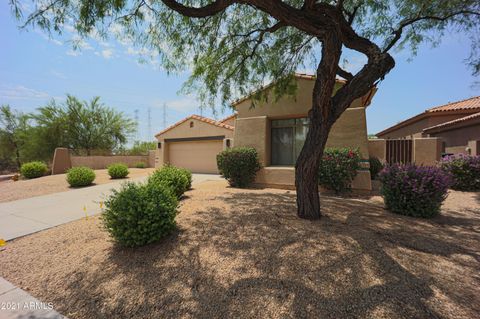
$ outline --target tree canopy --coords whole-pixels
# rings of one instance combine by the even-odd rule
[[[315,70],[321,58],[321,43],[330,29],[340,28],[342,47],[363,53],[370,61],[381,53],[406,47],[415,53],[420,44],[427,41],[436,44],[448,30],[466,33],[472,40],[472,54],[465,59],[476,75],[480,72],[480,50],[478,38],[480,34],[480,2],[475,0],[348,0],[326,1],[304,0],[243,0],[187,0],[183,1],[165,0],[138,0],[128,1],[108,0],[68,1],[49,0],[35,2],[36,10],[25,16],[24,25],[35,25],[49,31],[61,32],[66,24],[72,24],[83,37],[95,34],[105,37],[112,33],[137,45],[158,52],[162,65],[168,72],[191,70],[191,76],[185,87],[211,103],[218,95],[224,104],[273,79],[277,81],[276,93],[280,94],[292,92],[289,76],[297,69]],[[21,0],[12,0],[14,10],[21,9]],[[353,77],[347,70],[339,70],[341,77]]]

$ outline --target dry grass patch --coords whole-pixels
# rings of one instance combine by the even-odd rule
[[[243,190],[227,188],[225,182],[208,182],[187,193],[188,198],[182,201],[177,231],[161,242],[137,249],[124,249],[115,246],[101,228],[98,218],[82,220],[13,241],[0,254],[0,275],[25,289],[43,301],[53,302],[57,310],[70,318],[272,318],[299,317],[322,318],[426,318],[430,317],[459,318],[476,318],[480,312],[480,269],[479,200],[475,194],[452,192],[439,218],[423,220],[391,214],[383,210],[381,200],[377,197],[366,199],[323,197],[324,217],[319,222],[300,220],[295,216],[295,192],[279,190]]]

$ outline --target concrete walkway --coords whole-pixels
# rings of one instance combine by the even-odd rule
[[[119,180],[111,183],[40,196],[10,202],[0,203],[0,237],[7,241],[69,222],[83,218],[87,215],[89,216],[97,214],[101,212],[101,204],[111,192],[113,188],[118,189],[124,181]],[[210,180],[220,180],[221,176],[210,174],[193,174],[193,185]],[[144,181],[147,177],[134,179],[131,181]]]
[[[23,318],[36,319],[65,319],[68,318],[53,310],[55,305],[49,303],[41,302],[23,290],[15,286],[0,276],[0,319],[19,319]]]

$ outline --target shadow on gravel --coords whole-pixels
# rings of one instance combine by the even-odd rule
[[[176,232],[162,242],[137,249],[112,248],[104,263],[97,268],[73,273],[68,283],[69,296],[64,296],[68,309],[77,309],[75,315],[82,318],[171,318],[182,317],[205,318],[303,317],[316,318],[367,318],[378,317],[401,318],[432,318],[452,316],[437,298],[439,294],[463,310],[454,314],[468,317],[480,313],[480,304],[474,282],[469,286],[456,281],[456,275],[461,277],[479,270],[478,235],[474,228],[480,222],[469,215],[452,213],[429,220],[416,219],[392,214],[384,210],[381,205],[366,201],[323,196],[322,200],[323,218],[317,222],[297,219],[294,194],[276,194],[247,192],[229,194],[216,198],[226,205],[198,211],[181,224]]]

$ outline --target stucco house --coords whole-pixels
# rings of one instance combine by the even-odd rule
[[[215,155],[223,149],[232,146],[245,146],[254,147],[258,152],[262,166],[257,175],[256,183],[265,186],[284,188],[294,188],[294,164],[303,145],[308,129],[308,112],[311,108],[311,99],[315,77],[304,74],[296,74],[297,88],[296,97],[284,96],[277,100],[273,97],[264,102],[257,102],[253,109],[251,95],[231,103],[236,113],[220,121],[205,118],[194,114],[157,134],[158,144],[156,167],[167,163],[188,168],[194,172],[205,173],[217,173]],[[356,189],[371,190],[370,173],[368,169],[368,141],[365,109],[370,103],[375,93],[375,88],[365,96],[354,101],[333,126],[326,147],[346,147],[359,148],[363,160],[363,169],[359,171],[352,187]],[[271,90],[274,84],[270,84],[261,90]],[[344,82],[338,80],[336,85],[340,87]]]
[[[415,116],[405,120],[376,134],[378,138],[391,139],[403,138],[410,139],[421,137],[438,137],[442,139],[443,145],[443,151],[447,153],[467,153],[471,143],[477,144],[480,139],[480,96],[479,96],[431,108]]]

